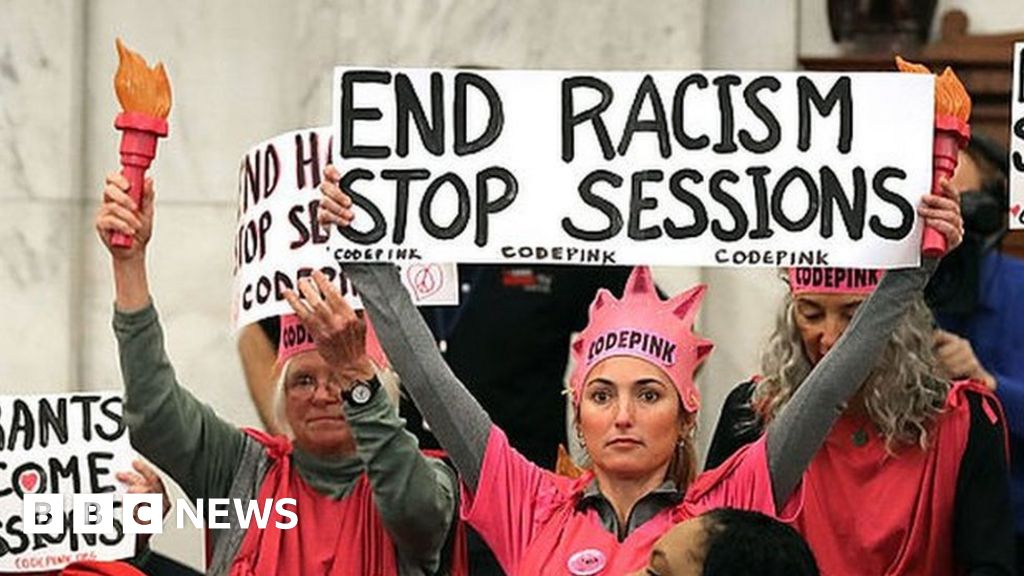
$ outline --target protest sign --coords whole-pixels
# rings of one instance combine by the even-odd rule
[[[1011,114],[1011,132],[1010,183],[1009,220],[1011,229],[1024,229],[1024,42],[1017,42],[1014,48],[1014,57]]]
[[[96,534],[77,533],[72,527],[70,498],[74,494],[124,493],[124,489],[114,476],[118,471],[131,471],[134,454],[130,446],[127,429],[122,419],[122,398],[112,393],[77,393],[57,395],[0,396],[0,572],[28,572],[57,570],[73,561],[87,559],[110,560],[134,556],[135,537],[125,534],[117,514],[114,519],[113,531]],[[61,495],[66,499],[65,508],[68,512],[62,533],[52,535],[27,533],[22,500],[32,495]]]
[[[319,190],[323,170],[330,157],[332,144],[329,127],[299,130],[279,135],[251,148],[242,160],[239,169],[237,225],[234,252],[235,285],[232,317],[235,329],[266,317],[293,313],[283,296],[283,289],[296,289],[298,280],[320,269],[337,285],[354,308],[361,309],[362,305],[347,279],[327,250],[333,227],[319,225],[317,215],[321,194]],[[458,304],[458,282],[455,264],[408,262],[401,266],[401,276],[417,305]]]
[[[918,262],[921,227],[914,210],[931,185],[934,85],[931,75],[875,73],[843,74],[819,73],[488,71],[338,68],[333,75],[333,162],[343,168],[342,186],[355,200],[356,221],[327,242],[338,261],[392,260],[410,256],[425,261],[569,264],[903,266]]]

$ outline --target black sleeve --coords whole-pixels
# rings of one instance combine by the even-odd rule
[[[757,418],[750,404],[755,382],[749,381],[740,384],[734,388],[726,398],[706,457],[705,470],[709,470],[717,467],[742,447],[757,440],[763,432],[763,427]]]
[[[1002,420],[992,423],[981,403],[992,401],[970,391],[968,397],[971,415],[971,422],[968,440],[960,465],[956,490],[954,529],[954,544],[957,561],[972,576],[1002,575],[1015,575],[1015,549],[1013,520],[1009,492],[1009,477],[1006,456],[1006,437],[1005,424]]]
[[[607,267],[595,266],[566,267],[559,272],[563,280],[569,288],[561,295],[567,299],[564,304],[571,312],[570,331],[577,332],[583,330],[587,325],[589,313],[589,305],[594,299],[598,291],[603,288],[609,290],[616,298],[621,297],[624,287],[632,268],[621,266]]]

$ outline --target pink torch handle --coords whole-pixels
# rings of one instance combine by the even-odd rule
[[[957,131],[940,129],[936,130],[933,148],[933,175],[931,193],[937,195],[942,195],[941,180],[951,178],[958,164],[958,153],[964,139]],[[930,258],[936,258],[945,255],[948,249],[945,236],[937,230],[931,227],[925,227],[922,242],[922,254]]]
[[[164,119],[131,112],[125,112],[118,115],[115,121],[115,127],[122,131],[120,150],[122,173],[128,180],[130,187],[128,192],[138,208],[142,198],[146,172],[156,154],[157,138],[167,135],[167,124]],[[130,248],[133,243],[133,237],[115,231],[111,236],[111,246]]]
[[[134,202],[136,206],[140,206],[146,171],[147,166],[143,166],[127,164],[122,159],[122,169],[121,173],[128,179],[130,187],[128,193]],[[119,232],[113,232],[111,236],[111,245],[116,247],[129,248],[133,245],[133,237]]]

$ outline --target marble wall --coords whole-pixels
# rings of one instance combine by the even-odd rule
[[[81,66],[82,10],[77,3],[52,0],[29,4],[0,3],[0,90],[0,297],[5,301],[0,339],[0,388],[19,394],[39,390],[65,390],[76,380],[77,358],[72,345],[76,338],[78,275],[80,205],[77,183],[81,181]]]

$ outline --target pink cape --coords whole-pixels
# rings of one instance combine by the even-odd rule
[[[678,506],[666,508],[635,530],[622,543],[602,525],[597,513],[591,508],[580,510],[576,506],[583,491],[593,476],[589,474],[574,480],[554,474],[531,463],[510,447],[503,432],[495,426],[490,433],[479,483],[475,495],[463,488],[462,517],[482,535],[507,573],[511,575],[562,574],[624,574],[645,566],[654,542],[675,524],[713,508],[727,506],[754,510],[775,516],[763,439],[741,450],[715,470],[699,476]],[[786,513],[799,503],[799,493],[787,504]]]
[[[924,574],[935,576],[960,574],[954,559],[953,535],[956,487],[960,463],[968,440],[971,416],[966,394],[968,390],[981,394],[984,411],[993,423],[1003,418],[998,400],[991,392],[976,383],[956,382],[949,394],[944,411],[932,428],[927,449],[923,450],[916,446],[902,447],[893,455],[886,453],[884,441],[866,418],[844,417],[838,421],[804,476],[805,504],[792,523],[806,538],[815,554],[823,575],[836,576],[856,573],[881,575]]]
[[[245,431],[265,446],[272,462],[260,488],[257,500],[261,503],[266,499],[295,498],[298,526],[288,530],[275,528],[275,521],[287,522],[288,518],[272,513],[266,529],[249,528],[230,569],[231,576],[276,576],[286,574],[349,576],[398,574],[394,546],[376,510],[370,485],[365,473],[360,476],[351,492],[339,500],[332,499],[317,492],[301,478],[291,462],[291,442],[283,437],[272,437],[254,430]]]

